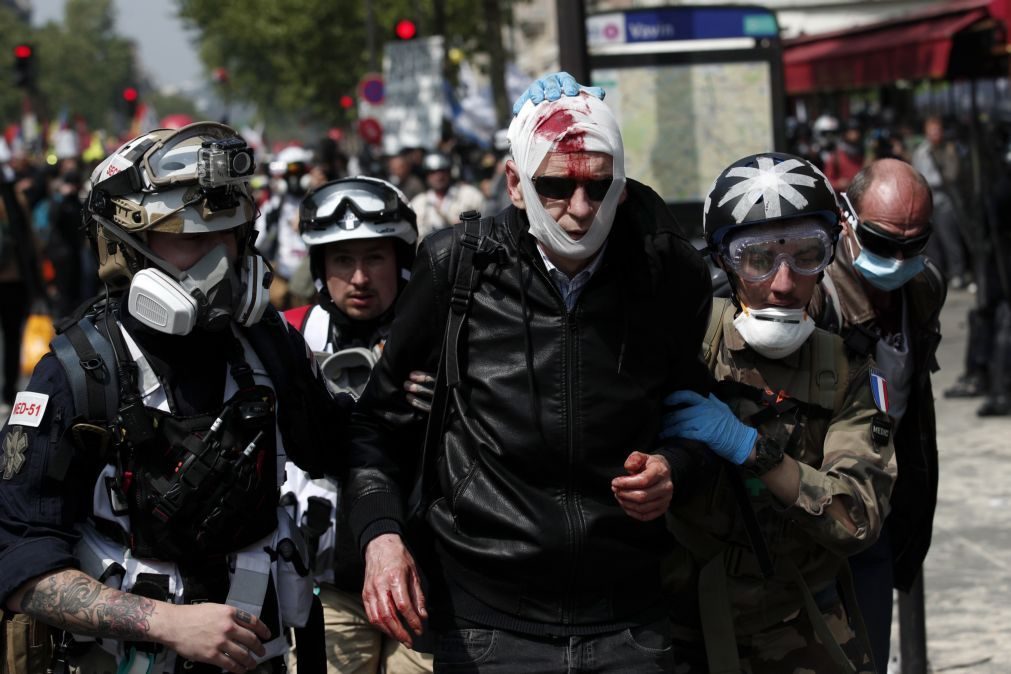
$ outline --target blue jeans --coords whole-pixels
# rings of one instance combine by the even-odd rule
[[[599,674],[613,672],[674,672],[674,662],[670,623],[666,618],[646,625],[598,635],[560,637],[527,635],[495,629],[466,629],[445,631],[439,635],[434,657],[434,672],[444,672],[484,674],[543,673]]]

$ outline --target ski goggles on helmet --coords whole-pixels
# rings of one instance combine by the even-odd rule
[[[416,224],[416,216],[397,192],[384,182],[363,177],[327,183],[305,197],[301,207],[301,224],[305,231],[321,230],[326,229],[337,223],[347,230],[355,229],[364,222],[376,223],[402,221]]]
[[[541,196],[552,199],[570,199],[578,186],[583,185],[588,200],[595,201],[603,201],[613,181],[613,177],[609,177],[591,180],[579,180],[575,178],[560,176],[539,176],[532,179],[535,190]]]
[[[773,277],[784,262],[795,272],[802,275],[814,275],[824,270],[832,260],[834,249],[834,237],[822,228],[809,228],[791,232],[772,232],[755,235],[740,235],[729,240],[726,244],[723,258],[738,276],[747,282],[761,282]]]

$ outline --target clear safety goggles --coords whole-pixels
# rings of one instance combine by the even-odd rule
[[[322,186],[305,197],[302,206],[301,223],[306,230],[324,230],[338,222],[346,229],[353,229],[363,222],[379,223],[405,220],[414,223],[413,213],[404,207],[398,195],[386,185],[366,179],[341,180]]]
[[[824,270],[832,260],[834,241],[829,233],[819,227],[805,230],[785,233],[769,233],[749,236],[744,235],[733,238],[726,244],[725,260],[738,276],[749,282],[760,282],[771,278],[784,262],[796,273],[803,275],[814,275]]]

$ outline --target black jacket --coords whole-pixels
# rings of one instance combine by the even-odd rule
[[[42,574],[78,565],[73,552],[80,535],[74,526],[92,514],[92,497],[96,479],[103,465],[99,458],[77,440],[86,434],[71,432],[72,426],[82,420],[82,410],[76,409],[71,381],[59,360],[49,353],[37,364],[26,390],[47,396],[47,403],[38,427],[6,425],[0,432],[0,606],[27,581]],[[312,357],[298,331],[288,326],[271,307],[258,324],[242,331],[268,371],[278,400],[278,426],[289,458],[305,470],[315,473],[340,473],[345,451],[347,415],[327,392]],[[196,398],[208,399],[199,388],[222,391],[227,364],[224,357],[203,357],[199,352],[210,347],[208,338],[195,333],[185,337],[150,334],[143,344],[150,362],[175,364],[189,359],[191,365],[156,371],[162,376],[183,416],[202,412]],[[13,434],[24,436],[23,461],[5,471],[6,457],[14,454],[5,450]],[[74,449],[71,463],[59,479],[52,474],[65,444]]]
[[[501,244],[505,258],[485,269],[473,298],[460,348],[461,386],[449,400],[447,420],[437,454],[433,500],[424,515],[442,577],[449,580],[453,615],[481,624],[527,632],[577,633],[594,625],[631,623],[660,604],[660,560],[671,544],[662,518],[644,524],[623,513],[610,490],[610,480],[625,473],[623,463],[633,450],[650,451],[658,430],[663,396],[676,389],[707,390],[710,376],[698,357],[710,310],[711,282],[702,258],[679,233],[663,201],[651,189],[629,180],[627,201],[619,207],[602,262],[570,313],[544,266],[523,213],[511,206],[497,215],[491,236]],[[391,336],[353,417],[350,473],[346,493],[351,523],[362,549],[378,534],[403,530],[404,501],[411,488],[420,451],[419,433],[401,387],[411,369],[434,371],[446,323],[451,282],[448,262],[457,228],[428,237],[420,249],[411,280],[398,302]],[[441,575],[430,565],[428,575]]]

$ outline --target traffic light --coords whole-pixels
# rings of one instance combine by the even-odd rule
[[[34,49],[32,45],[28,44],[18,44],[13,48],[14,60],[14,86],[21,88],[30,89],[34,88],[35,73],[34,56]]]
[[[339,100],[340,105],[342,109],[348,110],[354,106],[354,98],[349,95],[342,95]]]
[[[415,21],[408,19],[399,19],[394,26],[394,32],[397,39],[406,41],[414,39],[417,35],[417,27]]]
[[[139,100],[139,92],[134,86],[127,86],[122,91],[122,98],[124,105],[124,109],[128,117],[131,119],[135,117]]]

